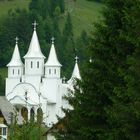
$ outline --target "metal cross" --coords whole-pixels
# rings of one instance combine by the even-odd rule
[[[16,44],[18,44],[18,42],[19,38],[17,37],[14,39],[16,40]]]
[[[62,78],[64,84],[65,82],[66,84],[66,77],[65,76]]]
[[[34,26],[34,32],[36,29],[36,27],[38,24],[36,21],[35,19],[34,23],[31,24]]]
[[[76,64],[77,63],[79,58],[76,56],[75,59]]]
[[[54,43],[55,38],[53,37],[51,39],[53,45]]]

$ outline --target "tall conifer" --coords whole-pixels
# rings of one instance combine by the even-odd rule
[[[139,133],[139,113],[138,109],[135,109],[136,105],[139,109],[139,101],[140,95],[138,94],[139,88],[138,79],[135,77],[139,78],[138,69],[137,72],[134,69],[139,68],[138,49],[137,49],[140,45],[138,40],[136,40],[136,35],[139,35],[139,25],[135,23],[139,18],[138,13],[139,5],[139,0],[106,0],[106,6],[103,11],[103,21],[99,24],[95,24],[96,29],[93,34],[90,41],[90,56],[92,60],[88,62],[84,69],[82,81],[78,81],[75,87],[75,92],[68,99],[70,103],[74,108],[74,110],[63,110],[66,114],[66,118],[62,121],[64,128],[60,130],[58,138],[61,140],[119,140],[126,140],[139,139],[138,135]],[[132,56],[136,63],[132,64],[133,66],[128,65],[128,58]],[[132,68],[135,72],[135,75],[132,70],[131,74],[127,73],[127,70]],[[133,87],[135,84],[136,88],[136,93],[135,91]],[[132,15],[131,9],[134,13]],[[132,76],[131,80],[128,79]],[[134,102],[134,98],[136,101],[138,102]],[[126,115],[132,115],[130,117]]]

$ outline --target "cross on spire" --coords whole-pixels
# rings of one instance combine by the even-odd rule
[[[62,79],[63,83],[66,83],[66,78],[65,75]]]
[[[54,43],[55,38],[53,37],[51,39],[53,45]]]
[[[17,37],[14,39],[16,40],[16,44],[18,44],[18,42],[19,38]]]
[[[36,29],[36,27],[38,24],[36,21],[35,19],[34,23],[31,24],[34,26],[34,32]]]
[[[75,59],[76,64],[77,63],[79,58],[76,56]]]

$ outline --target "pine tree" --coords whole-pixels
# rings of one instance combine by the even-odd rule
[[[77,85],[75,87],[75,92],[72,92],[68,98],[69,103],[74,107],[74,110],[63,110],[66,114],[66,118],[62,122],[64,128],[60,130],[58,135],[58,139],[63,140],[107,140],[105,139],[112,140],[126,140],[139,139],[139,107],[139,100],[140,96],[138,95],[139,89],[139,84],[136,82],[140,81],[136,79],[136,74],[139,79],[138,68],[137,73],[134,69],[139,67],[139,61],[138,56],[139,52],[137,48],[140,46],[139,42],[136,38],[135,34],[139,35],[139,24],[136,24],[139,18],[137,15],[139,10],[139,0],[106,0],[106,6],[103,12],[103,21],[99,24],[95,24],[96,29],[93,34],[90,40],[90,55],[93,61],[88,62],[84,69],[82,76],[82,81],[77,81]],[[133,67],[128,65],[127,61],[129,56],[133,56],[134,61]],[[127,70],[132,68],[135,72],[135,76],[133,70],[130,75],[135,77],[131,77],[131,81],[127,77]],[[134,15],[129,11],[134,10]],[[136,89],[132,88],[135,84]],[[136,95],[133,93],[137,93]],[[133,92],[130,94],[128,93]]]
[[[118,133],[117,135],[122,139],[126,139],[130,140],[134,139],[135,140],[139,140],[140,138],[140,112],[139,108],[140,102],[140,97],[139,93],[140,87],[139,82],[140,84],[140,73],[139,75],[140,65],[139,57],[140,51],[140,36],[139,32],[140,28],[140,13],[138,12],[140,9],[140,1],[136,0],[133,1],[129,0],[124,4],[127,6],[125,10],[125,17],[124,21],[127,23],[126,28],[127,32],[123,32],[122,36],[124,36],[128,46],[131,47],[131,51],[132,53],[127,56],[126,61],[127,68],[126,69],[122,68],[119,69],[119,73],[118,74],[122,76],[124,81],[125,86],[120,86],[115,89],[115,93],[117,94],[117,98],[115,98],[115,103],[112,110],[111,111],[113,115],[113,120],[115,117],[118,123],[120,129],[116,128],[114,129],[116,129]],[[130,12],[130,8],[132,11],[134,12]]]

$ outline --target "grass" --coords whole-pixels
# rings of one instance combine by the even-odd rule
[[[5,1],[0,1],[0,18],[6,15],[7,13],[10,9],[20,8],[23,9],[21,8],[26,8],[27,10],[28,6],[28,5],[30,1],[31,0],[15,0],[11,1],[3,0]]]
[[[74,2],[71,0],[65,0],[66,6],[66,11],[70,12],[71,14],[73,26],[73,31],[75,36],[79,36],[82,30],[84,30],[88,32],[90,32],[93,25],[91,24],[94,22],[98,21],[101,16],[100,12],[103,6],[102,4],[96,2],[92,2],[84,0],[76,0],[76,2]],[[64,23],[63,19],[61,22],[62,26]]]
[[[76,0],[76,2],[73,1],[75,0],[65,0],[65,2],[66,12],[70,12],[71,14],[73,26],[73,30],[74,34],[76,37],[80,35],[81,31],[84,30],[88,32],[90,31],[92,27],[92,23],[97,21],[101,15],[100,12],[102,8],[102,4],[96,2],[92,2],[85,0]],[[24,8],[28,9],[29,2],[32,0],[16,0],[10,1],[4,0],[6,1],[0,1],[0,18],[1,18],[11,9],[20,8],[20,9]],[[60,21],[60,25],[61,29],[63,29],[66,18],[66,16],[63,17],[65,18],[61,18]]]

